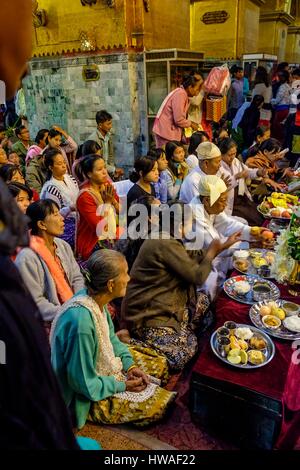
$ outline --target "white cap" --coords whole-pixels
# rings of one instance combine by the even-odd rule
[[[210,196],[210,206],[212,206],[219,198],[221,194],[227,191],[227,187],[225,183],[222,179],[215,175],[206,175],[201,177],[199,183],[198,189],[201,196]]]
[[[197,147],[196,152],[199,160],[208,160],[220,157],[221,153],[218,147],[214,144],[210,142],[206,141],[207,142],[203,142]]]

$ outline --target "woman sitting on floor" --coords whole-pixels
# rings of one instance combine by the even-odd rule
[[[249,242],[252,236],[259,237],[261,231],[256,227],[251,227],[226,214],[226,208],[228,196],[228,188],[222,179],[214,175],[201,176],[199,184],[199,195],[193,198],[190,204],[193,212],[193,232],[196,238],[196,247],[194,242],[188,242],[186,245],[188,249],[207,249],[214,239],[223,244],[223,250],[213,262],[213,270],[203,288],[205,292],[210,294],[211,298],[214,298],[221,283],[226,278],[228,269],[232,268],[232,255],[234,250],[249,247]],[[248,241],[241,244],[240,240]]]
[[[157,183],[159,179],[159,175],[157,159],[150,155],[146,155],[148,156],[143,156],[137,159],[134,164],[134,171],[130,175],[130,179],[134,184],[130,189],[127,194],[127,210],[129,209],[131,204],[137,199],[142,197],[151,196],[155,197],[155,192],[154,183]]]
[[[26,185],[21,183],[16,182],[8,184],[8,188],[9,190],[12,195],[17,203],[18,207],[19,207],[23,214],[25,214],[28,207],[31,203],[32,202],[33,194],[30,188]]]
[[[62,234],[64,230],[64,220],[60,213],[56,203],[50,200],[43,200],[32,203],[28,208],[26,213],[30,220],[31,235],[30,240],[30,247],[21,250],[16,259],[16,264],[23,278],[24,282],[28,288],[39,309],[44,321],[49,325],[60,310],[62,304],[68,300],[84,286],[84,281],[74,257],[73,253],[69,245],[63,240],[59,238]]]
[[[264,196],[269,194],[274,191],[281,191],[286,185],[275,180],[282,174],[279,168],[275,163],[283,158],[284,154],[281,150],[281,143],[275,139],[269,138],[260,144],[257,154],[248,158],[246,161],[246,165],[250,168],[266,170],[267,174],[262,180],[258,181],[253,180],[251,184],[251,189],[252,195],[258,197],[259,200]]]
[[[237,155],[237,145],[235,141],[230,138],[225,138],[220,140],[218,145],[222,156],[222,161],[221,166],[231,175],[231,185],[235,189],[228,194],[227,206],[225,212],[233,216],[243,218],[251,225],[260,226],[264,221],[264,219],[257,210],[257,205],[253,202],[252,197],[247,185],[247,181],[259,177],[267,176],[267,170],[263,169],[250,169],[236,157]]]
[[[74,250],[75,236],[76,208],[76,202],[79,192],[78,184],[73,176],[67,174],[67,168],[65,160],[60,151],[56,149],[48,149],[45,153],[45,166],[48,171],[48,179],[45,184],[44,184],[40,195],[41,199],[51,199],[59,206],[60,212],[64,218],[65,226],[64,232],[61,238],[68,242]]]
[[[117,226],[117,216],[120,210],[119,199],[113,186],[108,180],[108,175],[103,157],[96,155],[89,155],[82,159],[79,168],[87,182],[81,188],[76,204],[78,213],[76,248],[76,253],[80,261],[86,261],[93,252],[102,248],[111,248],[119,235],[119,230]]]
[[[162,417],[175,394],[159,387],[155,382],[160,382],[147,374],[147,372],[158,379],[167,377],[167,368],[165,358],[159,356],[153,352],[147,356],[122,344],[115,333],[111,318],[105,306],[115,298],[124,296],[129,279],[127,263],[122,254],[111,250],[101,250],[93,254],[88,261],[85,275],[87,288],[71,299],[63,308],[53,324],[51,334],[52,364],[60,383],[64,399],[73,416],[74,426],[82,429],[87,419],[96,423],[117,424],[130,422],[141,426],[156,421]],[[138,367],[139,362],[145,370]]]
[[[132,336],[166,356],[170,369],[181,370],[197,351],[197,338],[193,330],[200,324],[209,307],[209,302],[206,296],[202,295],[197,300],[195,286],[204,283],[212,268],[212,260],[222,251],[223,247],[219,240],[213,242],[204,255],[201,251],[187,252],[184,246],[183,241],[186,233],[190,232],[192,221],[190,207],[178,202],[173,204],[166,214],[162,214],[162,218],[168,217],[170,221],[169,231],[161,230],[159,236],[144,241],[130,273],[131,277],[122,306],[122,316],[125,321]],[[192,304],[196,305],[196,312],[189,318],[189,308]]]

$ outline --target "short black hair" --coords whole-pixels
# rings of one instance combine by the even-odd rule
[[[101,148],[97,141],[91,140],[87,140],[82,144],[81,151],[81,156],[85,156],[89,155],[96,154],[97,151],[101,150]]]
[[[20,134],[21,134],[22,130],[27,129],[26,126],[22,125],[20,126],[15,129],[15,134],[17,138]]]
[[[300,76],[300,68],[297,68],[295,69],[291,72],[292,77],[293,76]]]
[[[37,225],[39,221],[43,221],[49,215],[54,213],[55,208],[59,209],[58,205],[53,200],[45,199],[34,202],[27,207],[26,214],[30,220],[29,225],[32,235],[38,235],[39,231],[38,225]]]
[[[8,164],[4,164],[0,169],[0,176],[4,181],[6,183],[10,182],[14,175],[17,171],[21,174],[20,168],[16,165]]]
[[[105,110],[101,110],[96,113],[96,120],[97,124],[103,123],[104,122],[109,121],[113,119],[112,115]]]
[[[130,173],[129,179],[134,183],[137,183],[140,178],[140,172],[142,172],[142,175],[145,176],[153,170],[155,164],[157,159],[155,157],[147,155],[137,158],[134,164],[134,171]]]
[[[40,129],[37,134],[35,138],[35,143],[38,144],[39,144],[40,141],[44,139],[45,135],[49,133],[49,130],[47,129]]]
[[[8,183],[8,188],[13,197],[16,198],[22,190],[28,194],[30,200],[31,200],[33,196],[33,192],[32,191],[28,186],[18,182]]]

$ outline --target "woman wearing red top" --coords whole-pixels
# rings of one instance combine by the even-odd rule
[[[88,259],[92,252],[103,247],[111,248],[113,241],[118,238],[119,233],[116,224],[116,219],[119,212],[119,200],[114,188],[109,181],[104,159],[98,155],[89,155],[80,162],[80,168],[87,181],[82,187],[77,200],[76,204],[78,215],[76,241],[76,253],[79,259],[83,261]]]

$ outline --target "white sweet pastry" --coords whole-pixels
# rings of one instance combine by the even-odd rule
[[[297,316],[293,315],[293,316],[286,317],[284,321],[283,322],[284,326],[289,330],[293,332],[300,332],[300,318]]]
[[[236,250],[234,253],[234,258],[237,259],[247,259],[249,256],[249,251],[245,250]]]
[[[243,295],[247,294],[250,290],[251,289],[250,284],[246,281],[239,281],[235,283],[234,288],[235,292],[238,294]]]
[[[240,327],[235,329],[235,336],[243,340],[248,340],[253,337],[253,333],[250,328],[246,327]]]

